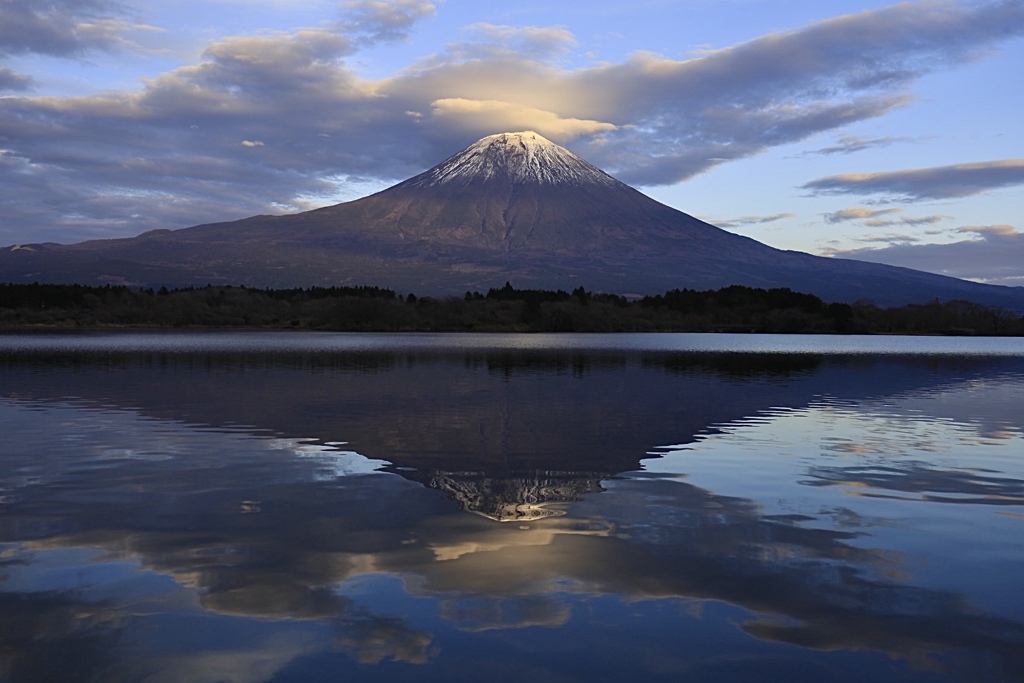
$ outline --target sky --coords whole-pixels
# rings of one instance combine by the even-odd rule
[[[785,249],[899,265],[983,282],[1024,285],[1024,0],[874,2],[863,0],[523,0],[514,3],[438,0],[0,0],[0,245],[128,237],[150,230],[293,212],[360,198],[428,169],[486,134],[534,129],[655,199],[733,232]]]

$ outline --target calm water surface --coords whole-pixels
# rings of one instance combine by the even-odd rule
[[[408,335],[252,333],[0,334],[0,681],[292,682],[343,681],[1022,681],[1024,671],[1024,339],[690,335]]]

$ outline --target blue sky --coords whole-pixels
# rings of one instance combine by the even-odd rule
[[[0,244],[83,241],[271,213],[291,212],[358,198],[427,169],[487,133],[534,129],[659,200],[727,229],[781,248],[884,262],[999,284],[1024,285],[1024,0],[988,2],[925,1],[904,3],[789,0],[661,0],[483,3],[466,0],[176,0],[0,0]]]

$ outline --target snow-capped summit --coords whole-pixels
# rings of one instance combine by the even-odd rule
[[[451,184],[462,185],[489,182],[510,183],[514,185],[537,183],[552,185],[565,185],[596,184],[610,186],[617,185],[618,181],[573,153],[533,131],[499,133],[485,137],[416,178],[416,187],[428,187]]]

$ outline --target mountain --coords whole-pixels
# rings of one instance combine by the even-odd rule
[[[651,199],[533,131],[487,136],[426,172],[362,199],[292,215],[261,216],[176,230],[154,230],[132,238],[97,240],[70,245],[28,244],[0,249],[0,282],[117,283],[143,286],[229,284],[268,287],[370,284],[418,294],[460,294],[468,290],[483,291],[510,281],[516,288],[583,288],[621,294],[661,293],[672,288],[713,289],[735,284],[766,288],[783,287],[816,294],[827,301],[873,300],[881,306],[959,298],[1024,312],[1024,289],[985,285],[902,268],[780,250],[718,228]]]

